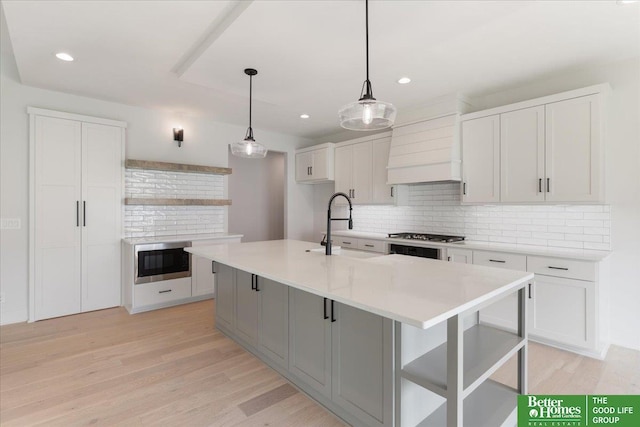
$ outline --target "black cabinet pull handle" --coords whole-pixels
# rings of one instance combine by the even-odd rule
[[[337,319],[335,317],[335,309],[334,305],[335,301],[333,300],[331,300],[331,323],[336,322]]]
[[[170,288],[169,290],[165,290],[159,291],[160,294],[164,293],[168,293],[172,291]]]
[[[542,178],[539,178],[538,187],[538,192],[541,193],[542,193]]]
[[[549,269],[553,269],[558,270],[568,271],[569,269],[564,267],[560,267],[548,266]]]
[[[79,208],[79,201],[76,201],[76,225],[78,228],[80,224],[79,221],[80,223],[79,215],[80,217]]]
[[[528,285],[528,298],[531,299],[532,299],[531,288],[532,290],[532,285],[530,282]]]
[[[366,244],[363,246],[372,248],[375,246],[371,244]]]
[[[313,166],[310,166],[310,175],[313,175]]]
[[[324,318],[325,320],[329,318],[328,314],[327,313],[327,299],[325,296],[323,304],[323,312]]]
[[[83,226],[86,226],[86,201],[83,201]]]
[[[451,261],[451,256],[448,256],[447,259],[447,261]]]
[[[255,276],[253,273],[251,276],[251,290],[255,290],[254,284],[254,280]]]
[[[258,292],[260,291],[259,287],[258,284],[259,286],[258,279],[258,275],[256,275],[255,278],[255,291]]]
[[[212,270],[212,274],[216,274],[215,267],[215,261],[213,261],[211,262]]]
[[[550,178],[547,178],[547,192],[550,192]]]
[[[466,190],[466,186],[467,186],[466,182],[464,183],[463,184],[463,195],[466,195],[467,194]]]
[[[392,186],[390,190],[390,193],[391,197],[394,197],[394,187]]]
[[[502,260],[489,259],[490,262],[501,263],[506,263],[506,261]]]

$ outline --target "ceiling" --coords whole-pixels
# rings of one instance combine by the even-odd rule
[[[364,46],[364,1],[259,0],[252,1],[2,1],[19,76],[24,84],[171,112],[180,115],[196,115],[243,125],[248,124],[248,77],[242,72],[245,67],[257,68],[259,73],[254,79],[254,127],[311,138],[338,132],[337,111],[341,106],[358,98],[365,75]],[[567,69],[640,56],[640,3],[621,6],[611,1],[421,1],[379,0],[370,2],[370,36],[371,78],[376,98],[393,103],[402,111],[427,103],[430,99],[457,92],[472,98]],[[53,56],[59,51],[69,52],[77,60],[65,63]],[[413,79],[409,85],[399,85],[396,80],[405,75]],[[312,117],[305,120],[298,118],[304,112]]]

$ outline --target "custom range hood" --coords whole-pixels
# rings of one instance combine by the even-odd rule
[[[393,129],[388,166],[388,184],[404,184],[434,182],[461,181],[461,159],[460,114],[467,112],[471,105],[459,95],[451,95],[434,100],[431,104],[402,115],[401,122],[395,125]]]

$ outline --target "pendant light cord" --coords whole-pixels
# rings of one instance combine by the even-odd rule
[[[246,135],[245,140],[249,139],[250,140],[254,140],[252,126],[252,81],[253,75],[249,75],[250,79],[250,95],[249,116],[249,127]]]
[[[364,81],[361,93],[360,101],[365,100],[376,100],[373,96],[372,86],[369,77],[369,41],[368,8],[368,0],[365,0],[365,22],[366,36],[365,40],[366,46],[366,80]]]

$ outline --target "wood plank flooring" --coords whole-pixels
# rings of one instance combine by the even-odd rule
[[[26,324],[0,326],[0,425],[5,426],[79,426],[83,425],[170,426],[344,426],[343,422],[292,386],[278,374],[214,328],[214,303],[210,300],[131,316],[122,307]],[[613,347],[606,361],[599,361],[533,343],[530,347],[530,392],[563,394],[611,393],[640,394],[640,352]],[[495,379],[515,385],[515,365],[512,361],[494,375]]]

